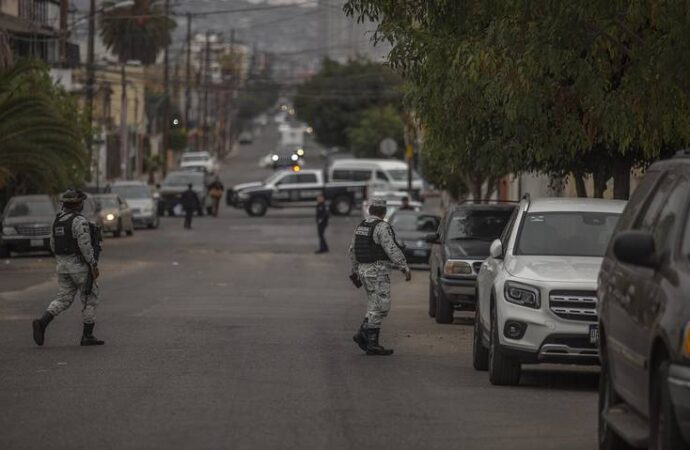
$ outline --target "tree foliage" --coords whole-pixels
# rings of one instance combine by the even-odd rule
[[[83,144],[88,128],[82,119],[75,100],[62,89],[53,84],[46,67],[36,62],[20,61],[16,66],[0,71],[0,189],[10,187],[11,193],[55,193],[71,185],[83,184],[88,168],[87,157]]]
[[[470,172],[483,171],[494,172],[534,170],[557,175],[591,173],[603,180],[612,174],[623,189],[616,189],[615,196],[625,198],[630,166],[647,164],[668,151],[686,144],[690,138],[688,106],[690,95],[690,43],[683,37],[690,24],[689,2],[590,0],[574,2],[515,0],[494,3],[481,0],[436,0],[403,3],[393,0],[348,0],[345,11],[361,20],[372,19],[379,23],[375,39],[388,41],[394,46],[389,59],[411,84],[409,99],[433,143],[431,152],[450,152],[458,166]]]
[[[397,142],[399,150],[404,147],[404,124],[399,111],[391,105],[380,107],[375,107],[365,110],[359,114],[359,120],[355,125],[347,129],[347,136],[350,148],[356,157],[365,157],[372,158],[381,157],[379,149],[381,141],[387,138],[391,138]],[[402,155],[402,151],[399,151],[397,156]]]
[[[326,58],[319,73],[305,83],[299,86],[294,102],[299,117],[313,127],[320,143],[327,146],[349,147],[349,143],[347,130],[357,126],[362,112],[371,108],[392,105],[399,110],[402,102],[401,78],[384,65],[361,59],[351,60],[343,64]]]

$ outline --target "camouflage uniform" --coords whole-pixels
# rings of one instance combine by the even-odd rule
[[[379,261],[372,263],[358,263],[356,257],[354,249],[355,238],[353,237],[349,250],[353,273],[357,273],[365,289],[368,299],[366,319],[366,328],[377,329],[381,327],[382,321],[389,313],[391,301],[391,295],[390,274],[392,269],[409,270],[404,254],[396,243],[390,225],[385,222],[381,222],[376,227],[372,236],[374,243],[382,246],[391,261]],[[380,219],[370,215],[364,221],[370,223]]]
[[[83,305],[82,314],[83,322],[87,324],[94,323],[95,310],[98,304],[99,289],[97,283],[93,283],[90,295],[86,296],[84,292],[91,265],[96,265],[91,239],[88,222],[83,216],[79,216],[74,219],[72,226],[72,235],[76,237],[81,255],[55,255],[57,263],[57,270],[59,290],[55,300],[48,306],[47,311],[55,317],[70,307],[78,291]],[[51,248],[55,252],[54,239],[51,234],[50,244]],[[72,211],[63,208],[63,213]],[[68,216],[63,216],[62,221],[66,220]]]

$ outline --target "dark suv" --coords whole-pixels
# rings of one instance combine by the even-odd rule
[[[634,193],[620,219],[601,268],[598,287],[599,343],[602,367],[599,395],[599,449],[636,448],[671,449],[687,448],[690,441],[690,286],[690,221],[687,214],[690,201],[690,152],[682,152],[672,159],[656,163],[649,168],[645,177]]]
[[[429,316],[434,317],[437,323],[453,323],[454,310],[475,310],[476,279],[482,263],[489,255],[489,248],[493,240],[498,238],[507,224],[516,205],[508,203],[463,203],[449,208],[442,220],[437,233],[428,236],[427,241],[433,244],[430,258],[429,309]]]

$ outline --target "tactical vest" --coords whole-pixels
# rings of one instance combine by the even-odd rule
[[[56,255],[80,255],[81,253],[78,244],[78,240],[73,234],[72,230],[74,220],[78,217],[82,217],[78,214],[73,212],[60,212],[53,223],[52,232],[54,242],[55,252]],[[66,216],[70,216],[64,220],[63,220]]]
[[[367,222],[366,220],[361,222],[355,231],[355,236],[354,247],[356,259],[358,263],[373,263],[379,261],[390,261],[389,257],[381,245],[374,243],[373,236],[376,227],[383,220],[378,220]]]

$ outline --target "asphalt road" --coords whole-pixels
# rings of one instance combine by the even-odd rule
[[[426,316],[428,273],[418,270],[407,284],[401,274],[393,274],[393,310],[382,331],[382,344],[396,348],[393,357],[366,357],[350,339],[365,312],[365,296],[350,285],[346,246],[359,217],[334,218],[327,232],[332,252],[316,256],[317,240],[312,210],[271,210],[264,218],[249,218],[243,211],[224,208],[219,218],[195,218],[192,230],[183,230],[181,218],[165,218],[159,231],[140,230],[131,238],[107,239],[101,267],[102,302],[98,311],[96,335],[108,342],[103,348],[78,347],[81,329],[78,304],[51,323],[44,348],[32,344],[30,320],[43,312],[56,290],[51,257],[33,256],[0,260],[0,449],[210,448],[255,449],[592,449],[596,447],[596,371],[554,366],[527,370],[520,387],[491,387],[486,374],[473,371],[471,364],[472,318],[459,315],[453,325],[438,325]],[[267,176],[256,163],[275,143],[275,134],[267,131],[252,145],[243,147],[223,163],[222,180],[226,186]]]

